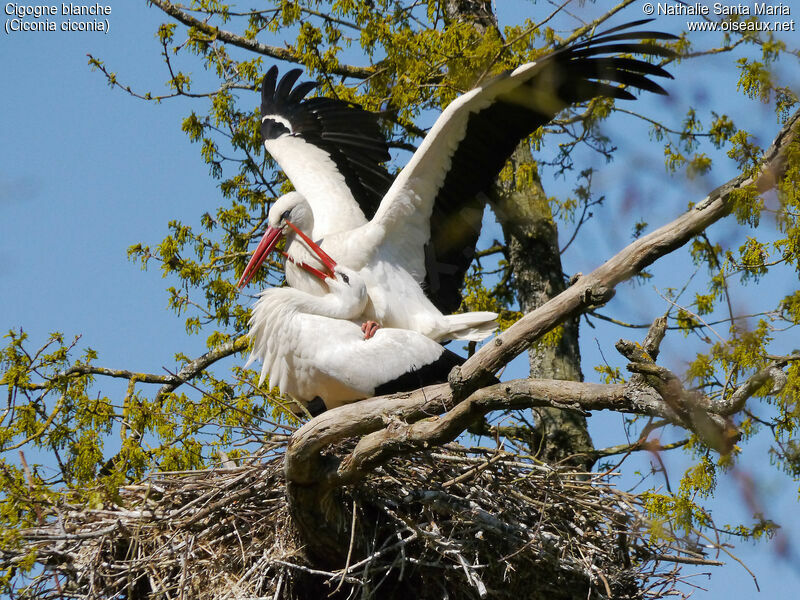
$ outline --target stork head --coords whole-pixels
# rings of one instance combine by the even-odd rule
[[[314,224],[313,215],[310,206],[303,196],[297,192],[291,192],[284,195],[275,201],[268,214],[268,226],[252,257],[245,269],[238,283],[238,288],[247,285],[284,235],[294,235],[298,232],[311,232]]]
[[[353,318],[362,313],[368,301],[367,284],[357,271],[338,264],[314,242],[299,229],[295,229],[296,234],[302,239],[317,256],[319,260],[324,266],[324,272],[304,262],[299,263],[299,267],[323,281],[327,286],[331,294],[336,297],[339,308],[342,312],[342,318]],[[294,224],[290,222],[289,226],[294,229]]]
[[[317,256],[319,260],[324,266],[324,272],[304,262],[298,263],[300,267],[324,282],[331,293],[338,297],[340,303],[347,313],[355,316],[363,312],[368,300],[368,296],[366,282],[356,270],[338,264],[317,244],[291,222],[289,222],[289,226],[308,246]]]
[[[325,274],[303,262],[301,267],[325,282],[331,294],[335,297],[344,318],[354,318],[363,312],[369,299],[365,281],[357,271],[341,265],[334,264],[331,274]]]
[[[333,272],[333,277],[329,278],[325,280],[332,293],[349,298],[357,308],[353,312],[360,315],[366,305],[368,299],[367,288],[365,281],[357,271],[343,266],[337,266]]]
[[[273,204],[268,214],[268,226],[272,228],[285,230],[286,226],[287,220],[291,220],[299,229],[309,233],[313,230],[314,222],[313,214],[310,206],[305,198],[297,191],[287,193],[276,200]]]

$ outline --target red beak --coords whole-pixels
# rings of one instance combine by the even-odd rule
[[[280,240],[283,234],[282,229],[272,227],[268,227],[243,273],[237,285],[240,289],[249,283],[268,256],[274,249]]]
[[[304,262],[299,264],[300,267],[305,270],[309,273],[323,281],[327,278],[332,276],[321,271]]]
[[[297,235],[308,245],[311,250],[315,252],[329,273],[325,274],[304,263],[299,265],[313,274],[319,276],[323,279],[326,277],[334,277],[334,270],[337,263],[317,244],[290,221],[286,219],[287,225],[292,228]]]

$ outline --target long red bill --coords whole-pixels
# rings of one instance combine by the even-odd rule
[[[300,263],[299,262],[299,266],[306,271],[314,276],[318,277],[318,278],[323,281],[327,278],[334,276],[327,274],[304,262]]]
[[[274,249],[282,237],[282,229],[279,228],[269,227],[263,236],[237,284],[239,288],[246,286],[252,279],[268,256]]]
[[[317,244],[308,236],[297,227],[290,221],[286,218],[287,225],[292,228],[299,237],[308,245],[310,249],[316,253],[320,260],[328,270],[329,274],[324,276],[333,277],[335,268],[337,263]],[[309,265],[302,264],[304,268]]]
[[[333,276],[331,275],[327,275],[321,271],[312,266],[305,262],[297,263],[294,260],[289,254],[282,250],[281,253],[288,261],[298,265],[298,266],[314,276],[322,280]]]

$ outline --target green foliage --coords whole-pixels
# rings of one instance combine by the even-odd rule
[[[726,115],[719,116],[714,112],[712,110],[713,121],[709,131],[710,137],[712,142],[716,148],[720,148],[724,143],[728,141],[735,132],[735,127],[730,118]]]
[[[522,312],[509,309],[509,299],[513,294],[508,285],[508,280],[501,280],[490,290],[486,288],[482,270],[476,267],[466,275],[461,307],[463,311],[490,311],[498,313],[498,329],[502,332],[522,317]],[[500,263],[501,268],[505,266],[505,260]]]
[[[772,85],[772,80],[770,72],[763,63],[743,58],[736,62],[740,68],[740,77],[738,85],[739,89],[743,90],[746,95],[752,98],[756,98],[764,102],[768,102]]]
[[[685,166],[687,178],[693,179],[699,175],[704,175],[710,172],[713,164],[711,158],[704,152],[697,152],[702,140],[709,139],[715,148],[722,148],[732,137],[736,131],[736,127],[727,115],[720,116],[715,112],[711,111],[712,123],[706,132],[695,109],[690,108],[679,132],[674,132],[667,141],[664,147],[665,163],[668,171],[674,173]],[[667,137],[667,131],[656,123],[651,132],[653,138],[660,141]]]
[[[663,494],[652,492],[645,493],[645,506],[655,521],[652,531],[654,537],[669,538],[664,529],[658,526],[660,522],[668,521],[687,535],[699,527],[707,527],[713,525],[709,515],[696,501],[697,497],[708,498],[713,494],[717,481],[716,476],[718,467],[706,453],[701,455],[697,464],[687,470],[681,479],[678,492],[674,494]]]
[[[625,379],[621,373],[620,369],[617,367],[612,367],[608,365],[600,365],[594,367],[594,370],[601,375],[601,381],[604,383],[611,384],[624,383]]]
[[[711,524],[706,514],[701,507],[684,495],[670,495],[651,492],[645,492],[643,496],[645,507],[652,518],[651,532],[654,538],[674,539],[667,529],[662,526],[664,522],[670,522],[676,528],[687,534],[694,530],[696,526]]]
[[[89,348],[73,359],[79,338],[66,343],[62,334],[54,333],[44,346],[35,351],[28,350],[27,334],[11,331],[6,336],[10,343],[3,349],[1,383],[8,391],[8,405],[0,415],[0,475],[5,493],[0,504],[0,517],[12,528],[31,526],[39,516],[36,510],[37,499],[66,493],[95,504],[114,497],[119,486],[139,479],[152,469],[190,469],[205,466],[216,448],[226,448],[238,441],[242,431],[257,427],[266,416],[283,418],[266,410],[263,398],[252,394],[255,384],[252,372],[234,366],[231,376],[221,379],[206,371],[198,382],[206,391],[197,399],[184,394],[166,392],[150,397],[136,390],[140,381],[167,384],[170,379],[152,382],[152,375],[113,371],[95,365],[96,353]],[[10,461],[8,453],[19,448],[49,453],[56,458],[59,468],[56,477],[41,475],[37,467],[23,470]],[[126,394],[120,402],[91,390],[97,375],[129,378]],[[189,358],[178,358],[186,364]]]

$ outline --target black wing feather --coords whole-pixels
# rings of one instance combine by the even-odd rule
[[[310,91],[319,86],[317,82],[310,81],[299,84],[289,95],[288,98],[288,103],[295,104],[301,102]]]
[[[266,119],[262,122],[261,131],[263,140],[273,139],[288,133],[302,137],[305,141],[325,151],[333,160],[356,201],[369,219],[374,215],[381,200],[391,184],[392,178],[382,164],[390,159],[387,143],[380,129],[377,115],[366,111],[356,104],[336,99],[320,97],[304,99],[318,84],[314,82],[303,82],[294,87],[302,72],[300,68],[289,71],[278,81],[278,69],[273,65],[263,78],[261,115],[277,115],[291,124],[291,130],[278,120]]]
[[[374,392],[374,396],[378,396],[409,391],[429,385],[447,382],[449,374],[453,367],[462,365],[466,359],[443,347],[443,353],[433,362],[406,373],[395,379],[377,386]]]
[[[610,34],[624,29],[628,29],[649,23],[654,21],[654,18],[644,18],[646,19],[635,20],[637,21],[628,22],[596,34],[596,37],[604,37]],[[664,34],[661,32],[656,32],[660,35],[671,35],[669,34]]]
[[[635,99],[624,86],[666,95],[665,90],[647,76],[672,78],[663,68],[639,59],[607,55],[621,53],[674,58],[675,52],[642,39],[669,40],[676,36],[656,31],[636,31],[631,29],[651,21],[646,19],[617,26],[585,40],[559,49],[538,61],[541,66],[524,85],[536,87],[537,93],[550,92],[551,100],[546,106],[525,106],[499,98],[490,106],[470,116],[465,136],[454,153],[450,168],[435,200],[430,224],[432,237],[426,252],[426,291],[436,306],[445,314],[454,312],[461,303],[460,291],[480,233],[483,212],[494,180],[520,141],[553,119],[562,108],[598,97]],[[382,164],[389,159],[388,147],[379,127],[377,116],[352,103],[321,97],[302,100],[317,84],[308,81],[292,88],[300,76],[300,68],[290,71],[278,82],[278,67],[272,67],[265,76],[262,87],[262,115],[275,114],[290,122],[293,133],[327,152],[334,161],[367,218],[372,218],[392,179]],[[284,124],[274,120],[262,122],[262,136],[267,140],[290,132]]]
[[[433,302],[445,314],[453,312],[459,308],[464,277],[473,257],[481,226],[481,217],[493,182],[518,144],[537,129],[551,121],[562,108],[598,97],[634,99],[633,94],[621,85],[666,95],[665,90],[646,76],[671,77],[662,67],[638,59],[606,55],[622,53],[652,56],[675,57],[675,52],[654,44],[634,41],[644,39],[676,39],[674,35],[651,31],[623,31],[649,21],[645,20],[616,27],[585,41],[562,48],[536,62],[542,65],[527,83],[540,94],[549,90],[553,101],[541,106],[525,106],[499,97],[492,105],[470,116],[466,134],[453,155],[450,168],[435,200],[431,223],[432,239],[426,253],[427,274],[426,285]]]

